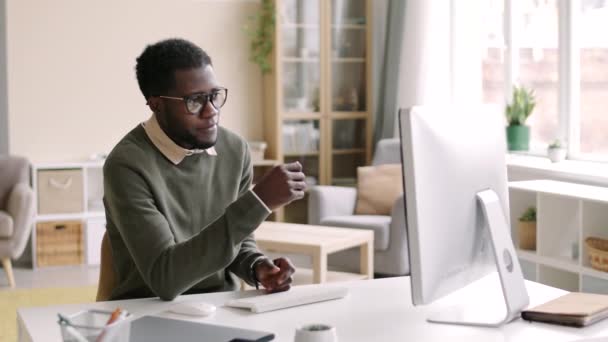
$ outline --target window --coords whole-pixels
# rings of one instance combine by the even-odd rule
[[[608,6],[607,1],[583,0],[581,4],[581,11],[578,32],[580,52],[580,150],[581,156],[594,157],[598,159],[608,159],[608,34]]]
[[[568,143],[570,159],[608,160],[608,107],[608,34],[608,0],[484,0],[484,46],[482,60],[483,101],[504,104],[511,93],[512,85],[521,84],[535,91],[537,106],[527,123],[531,128],[530,154],[545,154],[547,145],[556,138]]]
[[[530,147],[532,151],[543,151],[550,142],[558,138],[558,40],[557,4],[557,0],[542,1],[528,0],[517,0],[521,7],[519,13],[513,13],[520,25],[515,26],[514,34],[519,37],[518,58],[518,83],[534,91],[536,100],[536,106],[534,111],[527,122],[531,129]]]

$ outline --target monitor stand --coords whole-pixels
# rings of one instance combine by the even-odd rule
[[[428,318],[429,322],[437,323],[493,327],[497,327],[509,322],[518,317],[521,311],[528,306],[529,300],[520,265],[509,233],[510,231],[497,194],[492,190],[487,190],[477,193],[477,199],[480,204],[490,232],[490,238],[494,253],[494,257],[500,279],[506,310],[498,310],[466,305],[450,308],[442,311]]]

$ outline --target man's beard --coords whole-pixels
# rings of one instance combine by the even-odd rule
[[[201,149],[201,150],[210,148],[216,145],[218,137],[216,133],[215,140],[207,142],[203,142],[199,141],[194,135],[189,134],[183,138],[186,138],[184,139],[188,144],[192,146],[192,149]]]

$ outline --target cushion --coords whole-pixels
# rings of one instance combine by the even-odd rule
[[[357,196],[355,214],[360,215],[390,215],[393,206],[396,200],[403,192],[402,170],[400,164],[381,164],[383,165],[360,167],[357,170]]]
[[[328,226],[349,228],[362,229],[374,230],[374,250],[385,250],[388,248],[389,240],[389,228],[391,221],[391,216],[371,215],[349,215],[347,216],[330,216],[325,218],[321,221],[321,225]]]
[[[8,238],[12,236],[13,234],[13,221],[12,217],[5,212],[0,210],[0,238]]]

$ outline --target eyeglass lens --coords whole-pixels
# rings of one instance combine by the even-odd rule
[[[209,99],[213,106],[217,109],[219,109],[226,103],[227,93],[226,89],[221,89],[213,92],[209,94],[197,94],[190,97],[186,100],[187,109],[194,114],[198,114],[201,110],[206,104]]]

